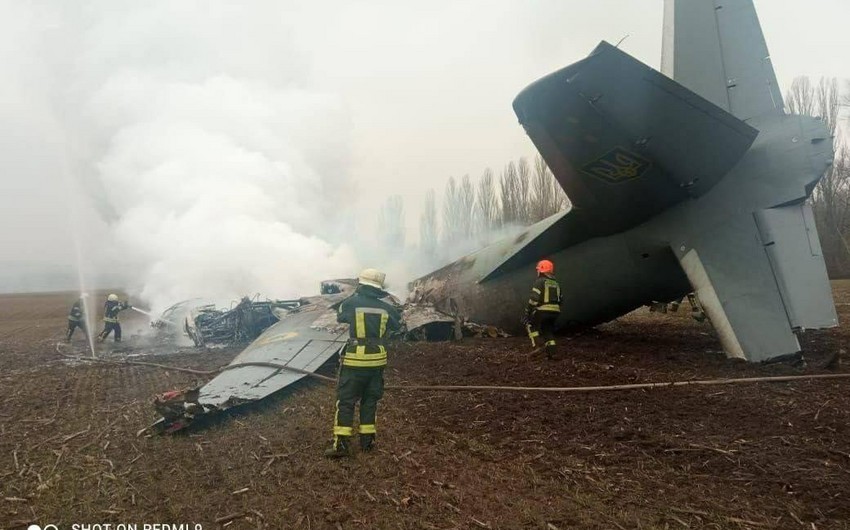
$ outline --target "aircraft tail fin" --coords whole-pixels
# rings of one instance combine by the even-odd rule
[[[727,112],[604,41],[585,59],[538,80],[520,93],[513,103],[515,113],[573,204],[594,231],[601,235],[616,233],[636,225],[676,204],[705,194],[726,175],[750,148],[759,132]]]
[[[665,13],[662,58],[662,72],[679,83],[744,121],[771,112],[780,114],[784,106],[783,100],[754,5],[752,0],[665,0]]]

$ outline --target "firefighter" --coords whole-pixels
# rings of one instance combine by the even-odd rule
[[[554,333],[555,325],[560,313],[560,307],[562,302],[560,286],[554,276],[554,264],[548,260],[541,260],[536,267],[538,276],[534,284],[526,310],[524,321],[528,327],[533,346],[537,346],[535,339],[539,336],[544,342],[544,349],[548,359],[554,359],[556,343]]]
[[[374,269],[364,269],[359,276],[359,285],[355,293],[340,304],[337,316],[338,322],[349,323],[349,339],[341,356],[335,410],[332,446],[324,454],[331,458],[351,456],[351,438],[355,432],[353,427],[355,404],[360,401],[359,441],[361,449],[366,452],[373,450],[376,433],[376,415],[377,405],[383,394],[384,384],[384,369],[387,363],[387,353],[384,343],[387,333],[401,328],[401,314],[397,308],[380,299],[388,295],[383,289],[385,274]]]
[[[73,304],[68,315],[68,327],[66,335],[66,342],[70,343],[75,330],[79,327],[88,339],[88,332],[85,315],[85,306],[84,299],[88,297],[88,293],[82,293],[80,297]]]
[[[133,307],[127,302],[119,302],[117,294],[109,294],[106,302],[104,306],[104,328],[97,338],[97,342],[103,342],[114,330],[114,342],[121,342],[122,331],[118,315],[120,311]]]

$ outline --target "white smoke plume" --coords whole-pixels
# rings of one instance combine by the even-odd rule
[[[336,96],[311,90],[308,73],[288,37],[294,17],[272,2],[251,3],[250,8],[203,1],[108,2],[93,2],[86,11],[60,13],[61,46],[53,51],[57,58],[68,52],[76,61],[56,66],[66,87],[57,99],[68,137],[73,138],[75,168],[99,202],[111,229],[107,242],[113,258],[128,274],[128,289],[156,310],[188,297],[227,299],[258,292],[270,297],[289,297],[317,292],[319,279],[353,275],[359,266],[351,246],[332,241],[341,232],[338,199],[345,196],[349,127],[345,109]]]
[[[268,295],[288,297],[315,291],[319,279],[350,272],[355,263],[346,248],[336,248],[315,235],[326,232],[325,220],[332,212],[335,183],[318,172],[304,152],[317,143],[327,145],[327,141],[311,133],[315,124],[337,124],[335,103],[326,97],[293,90],[275,90],[219,76],[195,85],[134,78],[113,79],[96,97],[98,103],[117,110],[113,138],[96,167],[110,205],[116,209],[115,235],[133,262],[147,265],[142,274],[141,296],[155,305],[190,296],[236,296],[258,291]]]

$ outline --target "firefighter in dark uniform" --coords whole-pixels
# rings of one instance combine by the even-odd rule
[[[75,331],[78,327],[82,330],[86,337],[88,337],[88,332],[84,309],[84,298],[87,298],[87,293],[83,293],[74,303],[71,308],[68,315],[68,327],[66,335],[66,342],[70,342]]]
[[[383,394],[384,384],[383,373],[388,360],[384,340],[388,333],[401,328],[401,315],[398,309],[380,299],[388,295],[383,289],[385,274],[374,269],[364,269],[359,277],[359,285],[355,293],[340,304],[337,316],[337,321],[349,324],[349,339],[342,356],[337,387],[337,400],[335,410],[332,446],[324,454],[329,457],[351,456],[351,438],[355,433],[353,426],[355,405],[360,400],[359,442],[362,450],[367,452],[373,450],[376,433],[376,417],[377,405]]]
[[[530,328],[529,333],[533,345],[536,346],[535,338],[540,337],[544,342],[544,349],[548,359],[554,359],[556,343],[554,334],[556,322],[560,314],[560,307],[562,302],[560,286],[554,276],[554,264],[548,260],[543,260],[538,263],[536,268],[538,276],[534,284],[526,310],[525,321]]]
[[[103,342],[114,330],[114,342],[121,342],[122,331],[118,315],[120,311],[133,307],[127,302],[120,302],[116,294],[109,294],[104,307],[104,328],[97,338],[97,342]]]

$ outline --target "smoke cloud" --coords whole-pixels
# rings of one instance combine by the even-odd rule
[[[94,2],[84,13],[61,12],[63,46],[70,46],[77,62],[54,64],[69,87],[56,100],[72,145],[76,172],[108,223],[108,261],[125,270],[129,290],[157,310],[187,297],[226,299],[259,292],[270,297],[291,297],[316,292],[320,279],[354,274],[358,265],[351,245],[337,243],[343,217],[338,202],[347,186],[349,118],[338,96],[312,89],[297,50],[288,40],[288,14],[271,2],[245,8],[197,2],[110,2]],[[54,59],[65,54],[56,49]]]
[[[191,296],[233,296],[255,292],[284,297],[315,291],[317,278],[350,273],[355,261],[348,248],[333,245],[319,236],[330,231],[336,186],[343,185],[336,173],[322,174],[321,164],[312,160],[311,152],[318,144],[333,152],[341,148],[331,131],[341,121],[339,105],[332,97],[291,89],[285,90],[227,77],[212,77],[196,84],[152,78],[136,73],[111,79],[93,100],[109,112],[107,130],[113,131],[108,147],[95,163],[109,205],[115,209],[114,235],[132,262],[144,264],[139,294],[156,305]]]
[[[502,0],[435,0],[425,3],[286,0],[239,2],[212,0],[91,0],[84,2],[0,0],[0,134],[0,247],[0,290],[65,289],[75,286],[78,266],[94,286],[124,288],[158,306],[186,296],[230,297],[259,291],[274,297],[314,292],[319,278],[353,275],[361,265],[385,268],[396,293],[410,275],[392,261],[418,271],[431,265],[399,248],[384,254],[374,251],[378,210],[389,195],[404,199],[408,243],[414,241],[424,196],[430,188],[440,191],[450,175],[473,174],[535,152],[509,104],[527,83],[586,56],[602,38],[614,43],[629,35],[620,47],[651,66],[658,66],[663,3],[614,0],[541,0],[531,3]],[[848,77],[842,54],[822,51],[844,49],[850,34],[835,29],[849,9],[845,0],[812,0],[789,21],[784,3],[756,0],[782,85],[799,75]],[[74,260],[79,245],[82,265]]]

